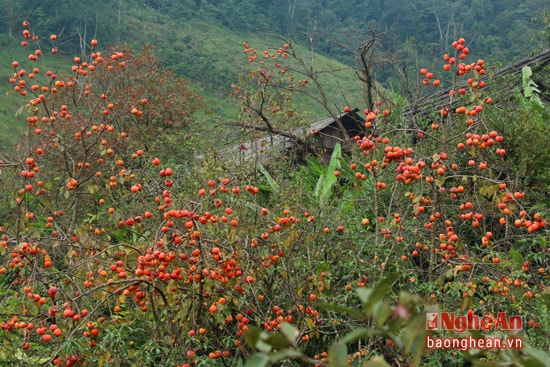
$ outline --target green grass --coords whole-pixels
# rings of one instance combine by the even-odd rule
[[[7,81],[13,75],[13,69],[11,65],[12,61],[26,59],[27,54],[22,48],[17,46],[17,41],[13,38],[5,37],[0,37],[0,60],[3,60],[0,64],[0,73],[2,82],[0,98],[0,143],[3,149],[7,148],[13,144],[13,139],[25,130],[25,120],[23,116],[16,117],[17,110],[23,106],[25,102],[23,98],[14,93],[13,86]]]
[[[156,26],[150,30],[151,37],[160,40],[155,42],[159,58],[167,68],[189,79],[196,89],[204,98],[215,117],[221,120],[234,119],[238,110],[232,101],[228,102],[225,97],[232,91],[231,84],[237,83],[239,74],[248,71],[247,55],[243,51],[242,43],[245,41],[261,53],[265,49],[272,51],[282,46],[282,41],[272,35],[264,33],[244,34],[234,33],[219,25],[191,21],[179,26],[169,23]],[[313,58],[315,70],[319,71],[319,78],[331,103],[330,107],[339,111],[346,105],[362,107],[363,103],[362,86],[349,67],[334,60],[315,54]],[[328,115],[327,111],[307,98],[297,97],[296,103],[298,109],[308,112],[313,119]],[[298,53],[310,63],[313,57],[307,48],[297,47]],[[163,38],[168,29],[172,29],[169,41]],[[314,91],[313,85],[307,89]]]
[[[242,35],[231,33],[220,27],[214,26],[206,26],[198,24],[197,27],[190,28],[187,35],[182,33],[182,37],[194,39],[203,46],[204,51],[214,68],[224,67],[229,71],[227,74],[234,76],[234,80],[228,80],[226,86],[220,90],[207,90],[203,95],[217,118],[222,119],[231,119],[238,110],[234,108],[234,102],[227,102],[224,97],[232,91],[230,87],[231,83],[237,82],[237,76],[250,68],[247,61],[247,56],[243,51],[242,43],[245,41],[260,53],[265,49],[272,52],[277,48],[282,46],[282,41],[271,35],[266,34]],[[361,107],[365,106],[361,82],[357,79],[350,67],[336,61],[317,54],[312,55],[310,51],[304,47],[296,46],[297,53],[308,63],[308,68],[313,61],[313,67],[318,73],[318,78],[329,101],[328,107],[333,111],[341,111],[345,105]],[[294,104],[298,110],[306,112],[311,120],[329,115],[328,111],[322,106],[303,94],[296,93]],[[306,89],[309,93],[318,94],[311,82]],[[301,75],[296,75],[296,79],[301,79]],[[260,66],[254,63],[254,67]]]
[[[64,56],[54,56],[48,54],[35,64],[28,61],[28,55],[36,50],[29,41],[29,47],[24,48],[20,46],[21,39],[14,37],[0,36],[0,78],[2,82],[0,88],[0,139],[1,149],[5,151],[11,147],[18,141],[18,137],[26,131],[27,125],[26,119],[27,115],[27,106],[30,96],[23,97],[13,90],[13,85],[9,83],[9,78],[13,75],[14,71],[11,65],[13,61],[18,61],[20,65],[20,69],[25,69],[28,74],[33,67],[37,67],[41,69],[41,73],[45,73],[45,70],[70,70],[70,59]]]
[[[243,50],[242,42],[246,41],[260,53],[265,49],[272,51],[282,45],[282,41],[273,36],[264,33],[246,34],[237,34],[219,25],[195,21],[178,23],[164,16],[165,21],[152,21],[153,15],[142,14],[128,21],[129,27],[136,29],[148,29],[147,38],[141,35],[132,40],[120,40],[137,49],[142,45],[150,43],[155,45],[158,57],[167,69],[175,71],[176,75],[189,79],[192,88],[203,97],[207,112],[197,115],[197,119],[204,119],[210,124],[221,124],[225,121],[235,121],[240,110],[233,100],[228,99],[232,83],[237,83],[239,74],[247,70],[247,57]],[[2,98],[0,98],[0,141],[3,147],[26,129],[25,113],[16,117],[16,112],[28,101],[24,98],[16,95],[7,79],[12,75],[11,60],[17,60],[28,69],[27,56],[31,49],[30,45],[26,50],[19,46],[20,38],[3,36],[0,40],[0,60],[4,60],[0,65],[0,73],[2,77]],[[299,54],[309,63],[313,62],[329,101],[332,112],[341,111],[345,105],[364,107],[361,83],[357,79],[350,68],[340,63],[317,54],[313,55],[307,48],[296,47]],[[297,110],[305,112],[308,119],[313,120],[330,114],[321,105],[314,103],[311,99],[297,93],[294,104]],[[57,58],[53,59],[46,54],[46,61],[57,63],[61,74],[70,67],[70,61]],[[107,46],[117,40],[100,40],[100,46]],[[307,89],[315,94],[315,89],[311,82]],[[71,54],[71,50],[64,50],[66,55]],[[296,74],[296,79],[303,78]],[[157,14],[153,17],[163,17]]]

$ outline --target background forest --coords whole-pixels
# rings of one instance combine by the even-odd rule
[[[98,0],[93,8],[83,1],[53,0],[41,1],[25,0],[21,1],[3,0],[0,25],[3,40],[17,32],[22,14],[32,21],[37,31],[62,34],[64,50],[69,55],[75,52],[82,52],[82,38],[92,37],[105,40],[105,46],[124,43],[135,46],[153,45],[163,66],[192,82],[194,88],[201,88],[205,97],[226,96],[242,71],[236,50],[243,40],[269,39],[268,35],[279,35],[318,54],[352,67],[356,66],[356,50],[367,40],[374,36],[379,43],[380,60],[375,72],[375,79],[387,87],[398,89],[404,88],[401,78],[388,63],[396,64],[413,78],[419,64],[432,65],[446,45],[458,35],[467,39],[474,57],[482,57],[498,65],[506,65],[545,47],[548,43],[547,20],[548,3],[543,0],[521,1],[479,1],[475,0],[447,1],[418,0],[412,1],[346,1],[302,0],[268,1],[264,0],[226,1],[189,0],[179,1],[143,0],[112,1]],[[346,81],[340,88],[354,90],[353,82]],[[216,108],[218,114],[226,113],[225,108]],[[9,46],[3,43],[4,53]],[[317,110],[317,117],[325,113]],[[483,55],[475,54],[483,49]]]

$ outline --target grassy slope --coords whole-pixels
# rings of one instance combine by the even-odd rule
[[[18,45],[15,40],[6,38],[0,38],[0,61],[0,72],[2,83],[0,91],[0,142],[2,149],[8,146],[14,136],[24,131],[25,127],[25,119],[21,116],[16,118],[16,112],[24,103],[23,99],[14,94],[13,90],[13,86],[9,84],[8,80],[14,71],[10,64],[14,60],[26,59],[27,53],[19,47],[13,47]]]
[[[39,60],[37,64],[32,64],[27,60],[29,53],[34,52],[34,47],[30,45],[26,48],[21,47],[19,44],[21,40],[17,37],[0,36],[0,79],[2,83],[0,87],[0,149],[6,149],[12,146],[17,136],[25,132],[27,127],[26,118],[28,110],[26,108],[29,97],[22,97],[13,91],[13,85],[9,84],[8,80],[13,74],[12,61],[17,60],[20,64],[20,68],[25,69],[28,73],[30,68],[36,67],[40,68],[43,74],[46,70],[61,70],[64,68],[70,68],[71,60],[60,55],[53,57],[51,54]]]
[[[247,58],[243,51],[242,44],[244,40],[260,52],[264,49],[273,50],[282,45],[282,41],[272,36],[264,33],[244,34],[236,34],[219,25],[193,21],[174,24],[168,22],[164,24],[155,24],[149,29],[152,39],[162,40],[156,43],[160,60],[170,59],[166,66],[171,69],[179,70],[178,58],[172,57],[166,55],[174,50],[178,50],[180,58],[192,57],[196,59],[197,67],[203,67],[203,63],[207,63],[210,72],[224,74],[226,85],[220,89],[215,85],[209,86],[208,80],[201,80],[201,75],[183,75],[190,78],[200,94],[204,97],[213,113],[214,119],[234,119],[238,111],[232,101],[228,103],[224,97],[231,92],[231,83],[236,83],[238,74],[246,71]],[[315,69],[322,71],[345,69],[336,73],[320,73],[320,78],[332,103],[337,105],[339,110],[346,105],[362,105],[362,87],[349,68],[338,62],[319,55],[314,55]],[[298,98],[300,109],[310,112],[313,118],[327,115],[327,111],[303,98]],[[298,47],[299,53],[307,59],[311,60],[311,54],[309,50]],[[163,42],[166,34],[170,34],[170,43]],[[189,64],[189,59],[184,61]],[[233,79],[228,79],[228,74]]]
[[[341,111],[345,105],[362,105],[362,87],[350,68],[334,60],[315,54],[313,60],[315,69],[319,71],[319,79],[330,101],[330,108],[337,111]],[[249,44],[260,52],[265,49],[272,51],[281,46],[281,41],[270,36],[260,37],[262,35],[248,35],[244,40],[243,36],[232,34],[225,34],[221,37],[216,36],[217,30],[210,28],[208,33],[202,33],[207,35],[208,53],[212,58],[222,64],[227,60],[228,66],[234,68],[240,72],[245,70],[243,66],[247,63],[246,56],[243,52],[242,42],[246,40]],[[297,105],[300,110],[307,111],[312,118],[324,117],[329,113],[320,105],[312,102],[309,98],[297,95],[296,100]],[[301,47],[297,47],[298,53],[311,63],[311,55],[310,51]],[[225,118],[228,111],[217,111],[220,117]],[[307,90],[315,94],[315,88],[310,84]],[[296,75],[296,79],[301,79],[300,75]]]
[[[147,36],[140,35],[134,39],[120,41],[136,45],[148,43],[156,45],[158,56],[168,69],[172,69],[181,74],[182,68],[177,64],[179,59],[189,70],[189,62],[196,62],[198,67],[207,68],[211,75],[182,75],[191,78],[191,86],[203,97],[210,111],[202,117],[213,123],[218,123],[236,118],[239,110],[235,103],[226,97],[231,91],[231,83],[236,83],[238,74],[244,71],[247,64],[247,56],[243,53],[242,42],[246,41],[260,52],[264,49],[274,49],[281,46],[282,41],[264,33],[240,35],[229,31],[222,26],[195,21],[175,22],[156,14],[143,10],[126,20],[128,27],[134,29],[147,29]],[[7,81],[12,72],[11,60],[26,60],[28,52],[20,47],[18,37],[9,38],[5,37],[0,39],[0,73],[3,77],[2,90],[0,101],[0,141],[3,145],[25,129],[25,114],[16,117],[16,111],[25,103],[25,99],[14,96],[11,86]],[[331,109],[338,111],[346,105],[363,107],[361,85],[355,77],[350,69],[342,64],[319,55],[314,55],[315,69],[320,71],[335,70],[343,70],[337,72],[321,73],[319,77],[331,102]],[[307,116],[311,119],[329,115],[322,107],[303,97],[296,97],[297,109],[309,112]],[[222,88],[207,79],[216,74],[224,75]],[[311,52],[304,48],[298,48],[300,54],[311,61]],[[108,46],[117,40],[100,40],[100,46]],[[67,69],[70,63],[60,62],[60,70]],[[58,64],[60,60],[52,60]],[[158,22],[159,17],[164,20]]]

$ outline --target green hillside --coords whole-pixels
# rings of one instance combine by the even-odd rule
[[[152,34],[158,32],[159,42],[153,42],[155,51],[165,68],[175,71],[176,75],[183,76],[191,80],[193,88],[204,98],[209,121],[220,122],[226,120],[234,120],[239,112],[235,101],[228,100],[227,96],[231,91],[231,84],[236,83],[240,74],[247,71],[247,56],[243,52],[243,40],[258,50],[271,49],[282,46],[282,41],[266,33],[244,35],[232,32],[221,26],[208,24],[195,20],[175,32],[169,43],[164,39],[160,39],[160,35],[169,27],[167,25],[150,28]],[[319,71],[319,80],[322,84],[326,93],[331,96],[332,108],[337,111],[347,105],[363,105],[361,82],[356,78],[352,68],[333,59],[313,53],[304,47],[297,46],[297,50],[302,54],[307,56],[308,65]],[[11,87],[6,83],[5,96],[0,103],[0,110],[2,114],[2,131],[7,133],[20,131],[24,126],[18,125],[13,129],[15,112],[20,107],[18,98],[14,98],[10,93]],[[7,46],[1,51],[6,55],[3,60],[26,59],[27,53],[18,46],[19,42],[16,37],[5,37],[3,42]],[[312,104],[308,98],[297,96],[297,106],[310,113],[311,119],[326,115],[328,112],[319,105]],[[11,62],[3,64],[1,70],[4,76],[10,74]],[[139,44],[129,44],[123,47],[140,48]],[[67,62],[65,70],[70,66]],[[63,71],[63,64],[59,67]],[[63,59],[58,60],[63,63]]]
[[[22,16],[31,23],[32,29],[41,34],[59,34],[59,43],[66,55],[79,54],[82,50],[81,40],[98,39],[102,48],[114,45],[136,48],[151,44],[155,46],[158,57],[166,68],[191,81],[192,86],[207,102],[209,121],[233,120],[239,111],[233,102],[225,100],[233,85],[246,67],[246,57],[242,51],[242,42],[246,41],[257,50],[272,49],[281,45],[279,35],[294,43],[310,67],[312,62],[336,110],[345,105],[364,106],[361,84],[353,74],[352,68],[357,68],[358,47],[367,40],[376,40],[376,46],[371,55],[372,76],[385,88],[404,94],[409,87],[409,94],[415,93],[415,75],[418,65],[430,66],[449,40],[459,34],[468,39],[469,46],[486,59],[506,65],[548,44],[548,23],[544,21],[548,6],[545,1],[527,1],[518,6],[512,1],[485,1],[434,2],[423,0],[406,2],[352,1],[343,6],[340,1],[293,1],[285,2],[262,0],[233,1],[195,0],[180,1],[158,0],[116,2],[99,0],[92,9],[86,3],[65,1],[1,0],[0,28],[1,56],[4,61],[0,67],[3,76],[9,75],[11,58],[27,56],[19,47]],[[4,93],[0,105],[2,136],[21,130],[13,121],[14,113],[20,106]],[[297,98],[298,105],[313,118],[326,115],[327,111],[309,100]]]

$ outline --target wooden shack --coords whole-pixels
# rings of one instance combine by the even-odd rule
[[[336,119],[332,117],[327,117],[316,121],[312,123],[308,130],[308,134],[314,141],[314,148],[321,149],[326,153],[331,153],[336,143],[341,143],[345,150],[349,151],[353,142],[353,137],[364,135],[365,118],[358,114],[359,109],[357,108],[349,112],[338,115]],[[337,124],[339,119],[341,127]]]
[[[280,131],[280,130],[247,140],[243,140],[238,144],[223,150],[223,157],[230,157],[236,163],[240,164],[257,159],[263,163],[269,162],[276,156],[286,156],[299,161],[303,159],[307,154],[313,154],[322,158],[329,158],[336,143],[340,143],[344,152],[350,152],[354,142],[353,137],[364,135],[364,128],[365,118],[358,113],[357,108],[348,112],[343,112],[333,116],[327,117],[314,121],[308,126],[299,129]],[[253,127],[248,128],[262,130],[262,127]]]

